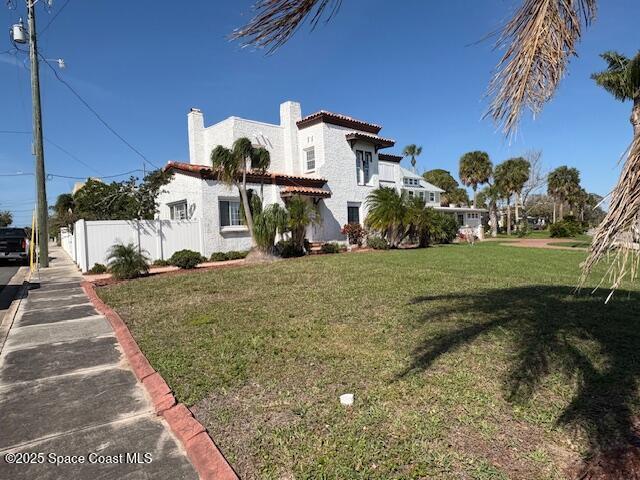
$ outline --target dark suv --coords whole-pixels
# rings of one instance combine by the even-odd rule
[[[8,260],[14,260],[28,263],[29,257],[29,241],[27,231],[23,228],[0,228],[0,261],[7,259]]]

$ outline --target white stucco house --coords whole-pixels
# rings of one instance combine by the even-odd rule
[[[249,185],[256,193],[263,191],[263,204],[284,203],[291,195],[301,195],[318,205],[322,218],[322,224],[308,228],[307,237],[310,241],[345,241],[340,229],[347,223],[363,223],[367,214],[366,199],[371,191],[380,186],[392,187],[424,198],[427,205],[455,215],[460,225],[475,227],[481,224],[483,209],[440,207],[441,189],[427,182],[420,176],[400,166],[401,156],[382,152],[395,145],[394,140],[379,135],[382,126],[323,110],[303,117],[299,103],[288,101],[280,104],[280,124],[272,124],[233,116],[209,126],[205,126],[203,112],[194,108],[188,113],[189,163],[169,162],[164,169],[175,174],[159,197],[159,219],[199,219],[201,227],[203,254],[207,256],[216,251],[244,250],[250,248],[250,238],[241,218],[239,191],[217,180],[211,168],[210,153],[218,144],[229,148],[237,138],[247,137],[257,146],[262,146],[270,152],[271,165],[267,174],[253,174],[248,177]]]

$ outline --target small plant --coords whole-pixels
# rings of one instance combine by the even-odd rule
[[[145,251],[141,250],[132,243],[127,244],[117,243],[110,248],[108,258],[108,267],[114,278],[119,279],[128,279],[135,278],[143,274],[148,273],[149,267],[149,259]]]
[[[374,249],[379,250],[386,250],[390,248],[389,244],[386,239],[383,238],[378,236],[369,236],[367,239],[367,246]]]
[[[523,238],[529,235],[530,231],[529,227],[529,223],[525,220],[523,220],[519,223],[517,231],[517,237],[522,238]]]
[[[585,233],[586,230],[582,223],[578,222],[574,217],[568,216],[564,218],[564,219],[550,225],[549,229],[551,238],[562,238],[573,237]]]
[[[291,240],[285,240],[277,242],[275,249],[275,253],[279,256],[283,258],[301,257],[305,255],[305,252]]]
[[[364,228],[358,223],[350,223],[343,226],[341,230],[341,234],[347,235],[349,244],[361,246],[366,232]]]
[[[157,267],[164,267],[169,266],[171,265],[169,261],[168,260],[158,259],[153,262],[152,266]]]
[[[88,270],[89,275],[90,274],[102,274],[107,272],[107,268],[104,264],[96,263],[92,268]]]
[[[341,249],[340,245],[338,243],[334,242],[329,242],[331,243],[324,243],[321,248],[321,252],[327,254],[331,254],[340,253]]]
[[[200,263],[205,260],[204,259],[201,254],[192,250],[184,249],[174,253],[169,260],[170,264],[178,267],[184,269],[193,269]]]
[[[229,251],[231,252],[227,252],[227,259],[230,260],[244,259],[248,254],[250,252],[246,251]]]
[[[229,260],[228,254],[225,252],[213,252],[210,258],[210,261],[215,262],[219,262]]]

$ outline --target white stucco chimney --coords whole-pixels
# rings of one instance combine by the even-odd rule
[[[204,152],[204,117],[202,111],[196,108],[192,108],[188,114],[188,132],[189,154],[190,164],[203,164],[207,163],[205,158],[203,158]]]
[[[280,105],[280,124],[284,131],[284,166],[286,172],[299,173],[299,162],[294,161],[298,158],[298,131],[296,122],[302,119],[301,106],[299,102],[287,101]]]

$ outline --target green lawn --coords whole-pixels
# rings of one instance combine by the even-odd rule
[[[566,478],[575,462],[626,439],[639,406],[638,383],[640,372],[640,296],[637,291],[619,293],[607,306],[603,302],[607,292],[572,296],[584,252],[505,247],[491,242],[474,246],[456,245],[426,249],[318,256],[245,267],[147,278],[98,289],[101,297],[122,315],[151,363],[204,424],[242,478],[385,479],[395,478],[536,479]],[[347,392],[356,394],[353,408],[340,406],[338,396]]]

